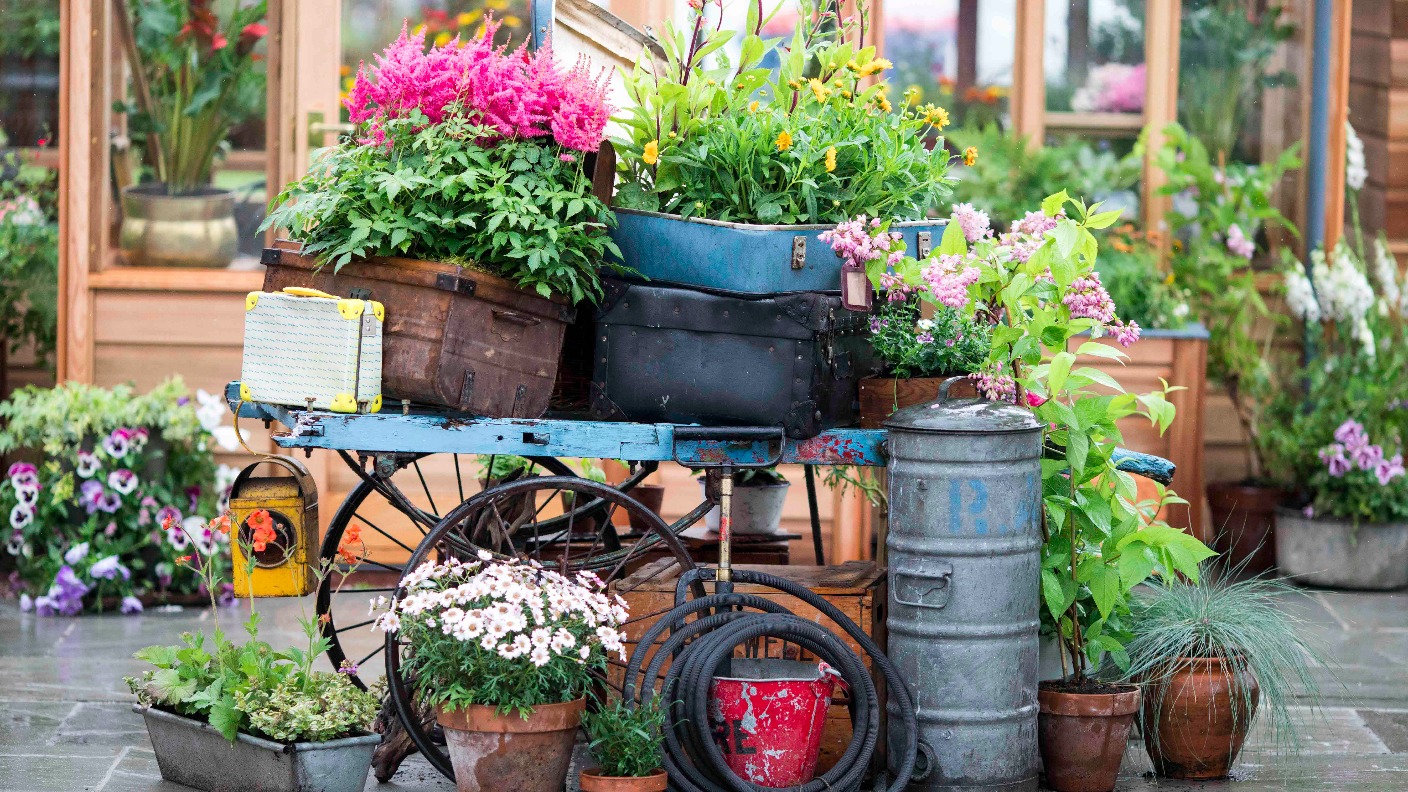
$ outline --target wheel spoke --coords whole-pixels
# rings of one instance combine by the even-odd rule
[[[404,575],[404,567],[395,567],[373,560],[364,558],[361,563],[365,564],[369,564],[399,575]],[[394,591],[396,589],[390,589]]]
[[[417,460],[412,463],[428,502],[432,513],[438,516],[440,512],[437,507],[430,492],[428,485]]]
[[[407,545],[385,530],[368,520],[358,513],[354,513],[354,517],[360,520],[377,532],[405,550],[409,553],[414,553],[414,548]]]
[[[354,664],[358,667],[358,668],[372,658],[381,653],[385,650],[385,646],[378,642],[378,646]]]
[[[336,634],[366,626],[372,625],[376,620],[374,617],[348,626],[336,628],[333,632]]]

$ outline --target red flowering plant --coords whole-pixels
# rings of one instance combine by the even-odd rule
[[[320,742],[366,733],[380,703],[375,695],[357,688],[347,675],[356,671],[346,665],[336,671],[314,671],[314,662],[328,650],[329,642],[322,634],[324,620],[300,617],[307,644],[278,650],[258,638],[261,616],[252,609],[244,628],[249,640],[239,644],[230,640],[221,628],[216,599],[212,594],[214,634],[183,633],[181,645],[146,647],[134,656],[154,666],[140,676],[124,679],[141,704],[208,722],[233,743],[241,732],[285,743]],[[228,514],[211,521],[201,528],[238,542],[252,572],[255,553],[267,549],[277,538],[270,513],[259,508],[245,520],[252,529],[250,537],[240,536]],[[211,592],[220,587],[220,568],[214,557],[202,551],[192,538],[193,553],[179,557],[177,563],[197,574]],[[338,552],[343,583],[355,571],[365,552],[358,525],[347,528]],[[320,580],[334,570],[332,562],[321,563],[314,572]],[[170,531],[188,531],[173,517],[163,526]]]
[[[612,218],[604,202],[593,196],[584,157],[600,147],[610,114],[604,78],[583,59],[570,68],[560,67],[549,50],[509,49],[493,42],[500,23],[489,19],[480,37],[427,47],[424,33],[403,32],[370,66],[363,63],[345,102],[356,133],[322,155],[310,174],[281,192],[265,226],[285,228],[310,253],[338,267],[357,257],[402,256],[453,263],[497,274],[545,296],[562,295],[574,301],[600,296],[598,269],[607,252],[616,252],[605,231]]]
[[[1095,232],[1113,225],[1120,215],[1073,200],[1063,191],[1047,198],[1004,233],[995,232],[985,214],[964,203],[955,207],[938,249],[922,262],[905,255],[902,241],[891,235],[886,224],[843,223],[827,236],[838,255],[865,266],[873,284],[887,294],[917,295],[919,299],[992,328],[987,359],[973,378],[987,398],[1027,404],[1045,426],[1043,464],[1044,542],[1041,577],[1044,629],[1060,637],[1072,684],[1081,685],[1106,651],[1121,668],[1129,664],[1124,645],[1131,638],[1129,610],[1132,589],[1153,577],[1197,579],[1199,562],[1214,554],[1194,537],[1170,526],[1158,516],[1164,506],[1186,502],[1160,487],[1157,498],[1140,501],[1132,475],[1118,468],[1116,450],[1123,440],[1118,421],[1129,416],[1144,416],[1162,433],[1175,418],[1167,387],[1145,394],[1128,393],[1110,374],[1078,363],[1083,355],[1123,360],[1122,351],[1094,339],[1108,334],[1125,347],[1139,340],[1139,326],[1121,321],[1095,267],[1099,246]]]
[[[222,18],[209,0],[132,0],[130,4],[135,45],[131,103],[118,103],[119,110],[129,113],[133,135],[144,143],[147,165],[171,194],[192,194],[210,183],[214,160],[221,154],[231,129],[263,108],[265,96],[265,74],[255,49],[267,33],[267,2],[231,3],[229,13]]]

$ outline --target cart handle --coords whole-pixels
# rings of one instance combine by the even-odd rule
[[[720,468],[757,469],[774,467],[782,461],[786,446],[785,429],[769,427],[721,427],[677,426],[673,431],[671,454],[674,461],[684,466],[699,469]],[[744,462],[732,458],[725,453],[705,459],[697,452],[703,449],[696,448],[693,457],[681,457],[681,444],[755,444],[760,442],[766,443],[768,456],[759,462]]]

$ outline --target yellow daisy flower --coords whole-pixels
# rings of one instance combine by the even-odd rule
[[[829,173],[835,171],[837,166],[837,149],[833,146],[827,149],[825,153],[825,170]]]
[[[755,113],[759,110],[760,102],[757,100],[755,100],[750,102],[747,108],[749,113]]]
[[[962,160],[965,165],[970,167],[974,165],[978,158],[978,151],[976,147],[971,146],[964,149]]]
[[[868,76],[876,74],[892,67],[893,63],[887,59],[883,58],[876,58],[862,67],[859,73],[863,76]]]
[[[792,137],[787,130],[780,132],[775,141],[775,146],[779,152],[784,152],[790,149],[793,143]]]
[[[652,140],[645,145],[642,157],[643,161],[648,165],[655,165],[659,159],[659,146],[658,141]]]
[[[811,90],[818,102],[826,102],[830,97],[832,90],[819,80],[814,78],[807,82]]]

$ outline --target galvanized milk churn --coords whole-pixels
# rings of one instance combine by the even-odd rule
[[[901,410],[888,419],[889,533],[889,656],[911,688],[916,704],[923,765],[909,790],[1036,790],[1038,782],[1037,713],[1041,483],[1041,425],[1029,410],[1009,404],[976,399],[949,399],[948,381],[943,384],[938,401]],[[899,718],[891,714],[890,729],[897,729]]]

